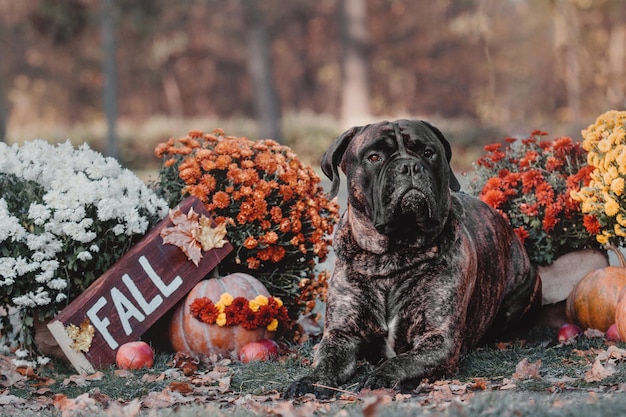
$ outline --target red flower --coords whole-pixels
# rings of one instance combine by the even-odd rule
[[[593,215],[585,215],[583,218],[583,224],[590,234],[595,235],[596,235],[600,233],[601,227],[599,220]]]

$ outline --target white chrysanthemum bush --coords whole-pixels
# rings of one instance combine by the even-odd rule
[[[35,320],[43,320],[53,317],[114,263],[155,224],[167,215],[168,206],[143,181],[112,158],[107,158],[85,145],[76,149],[70,142],[54,145],[41,140],[27,142],[22,146],[0,143],[0,304],[5,314],[0,314],[1,346],[32,350],[31,328]],[[24,324],[19,331],[19,338],[12,340],[6,336],[17,331],[11,325],[17,321]],[[11,314],[17,314],[18,320],[12,319]]]

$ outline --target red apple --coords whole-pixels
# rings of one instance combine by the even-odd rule
[[[135,342],[129,342],[122,345],[119,348],[116,355],[116,364],[121,369],[140,369],[146,367],[148,368],[153,366],[154,362],[154,353],[151,347],[145,341],[137,341]]]
[[[277,356],[278,354],[278,345],[272,339],[264,339],[256,342],[250,342],[242,347],[239,352],[239,359],[244,363],[248,363],[252,361],[265,361]]]
[[[557,338],[558,342],[562,343],[582,333],[584,331],[576,325],[570,323],[566,323],[560,327],[557,334]]]
[[[610,341],[620,341],[621,339],[617,330],[616,324],[612,324],[608,329],[605,334],[606,339]]]

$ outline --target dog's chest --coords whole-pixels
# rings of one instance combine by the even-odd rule
[[[394,357],[398,352],[398,344],[404,345],[403,335],[402,330],[400,325],[402,312],[406,309],[407,299],[407,291],[404,285],[390,285],[380,285],[377,289],[377,296],[380,308],[375,309],[375,319],[376,323],[375,327],[379,328],[379,334],[382,338],[383,344],[381,354],[386,358]]]

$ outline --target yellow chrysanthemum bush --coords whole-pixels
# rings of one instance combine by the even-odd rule
[[[621,245],[626,237],[626,200],[625,191],[626,169],[626,111],[619,111],[611,110],[598,117],[594,123],[582,131],[584,149],[588,151],[588,164],[594,167],[589,185],[572,194],[572,198],[581,202],[581,209],[583,213],[595,216],[598,222],[596,238],[599,243],[606,244]]]

